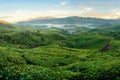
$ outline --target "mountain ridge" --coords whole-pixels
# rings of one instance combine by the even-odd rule
[[[104,19],[98,18],[84,17],[71,16],[71,17],[60,18],[56,18],[42,19],[33,19],[26,21],[19,22],[16,24],[71,24],[69,25],[73,24],[86,25],[94,26],[95,27],[99,27],[104,26],[102,27],[107,26],[116,25],[120,25],[120,19]]]

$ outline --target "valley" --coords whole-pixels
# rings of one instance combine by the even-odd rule
[[[65,17],[64,22],[69,22],[69,25],[68,23],[64,23],[61,21],[53,23],[54,22],[48,22],[49,19],[44,22],[39,21],[29,22],[24,22],[24,24],[21,22],[15,24],[5,23],[0,23],[0,79],[3,80],[119,80],[120,78],[120,45],[120,25],[116,23],[114,23],[114,19],[109,25],[108,23],[104,24],[104,20],[102,25],[97,24],[102,19],[95,20],[97,19],[93,19],[94,23],[95,21],[97,22],[95,25],[93,22],[89,22],[85,20],[83,23],[72,23],[70,22],[75,20],[76,20],[76,17],[71,19],[70,20],[66,18]],[[85,19],[87,18],[83,18],[81,19]],[[56,20],[60,20],[62,19],[58,19]],[[78,17],[77,19],[79,21]]]

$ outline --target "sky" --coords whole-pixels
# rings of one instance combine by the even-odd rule
[[[9,22],[16,22],[26,20],[37,18],[49,18],[53,17],[57,18],[73,16],[88,17],[105,18],[107,19],[120,18],[120,0],[0,0],[0,19],[5,20]]]

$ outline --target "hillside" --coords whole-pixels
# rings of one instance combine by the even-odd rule
[[[110,28],[102,29],[96,29],[84,30],[77,28],[78,31],[72,34],[71,34],[66,31],[59,29],[54,28],[48,29],[30,29],[22,28],[22,30],[18,31],[14,31],[6,32],[6,29],[5,31],[0,33],[0,79],[3,80],[55,80],[81,80],[79,79],[86,80],[119,80],[120,78],[119,74],[120,74],[120,44],[120,40],[119,31],[116,31],[117,26],[114,28],[108,29]]]
[[[95,28],[79,27],[75,27],[75,25],[72,25],[68,28],[68,26],[64,26],[68,29],[52,28],[44,28],[46,29],[35,28],[31,27],[32,23],[24,26],[20,24],[20,25],[15,25],[11,24],[3,22],[0,29],[0,80],[119,80],[120,78],[120,25],[115,25],[107,26],[103,28]],[[18,27],[16,29],[14,26]]]
[[[1,20],[0,19],[0,24],[9,24],[7,21]]]
[[[13,25],[6,21],[2,20],[0,20],[0,30],[8,29],[12,29],[15,28]]]

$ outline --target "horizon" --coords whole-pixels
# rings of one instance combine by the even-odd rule
[[[112,18],[106,19],[108,18],[102,18],[92,17],[88,17],[76,16],[69,16],[65,17],[59,17],[61,18],[53,17],[48,17],[50,18],[46,17],[40,17],[32,18],[24,20],[14,22],[10,22],[13,23],[26,22],[26,21],[37,20],[37,19],[41,20],[54,19],[69,18],[71,17],[84,18],[96,19],[109,20],[115,20],[120,19],[120,18]]]
[[[3,20],[10,22],[16,22],[23,21],[36,18],[52,18],[50,17],[56,18],[60,18],[73,16],[84,17],[100,18],[107,19],[115,19],[120,18],[120,1],[118,0],[112,1],[114,0],[105,0],[107,1],[101,0],[93,0],[95,1],[86,0],[82,1],[84,0],[43,0],[45,1],[37,0],[1,0],[0,6],[1,4],[0,10],[1,16],[0,14],[0,19]]]

